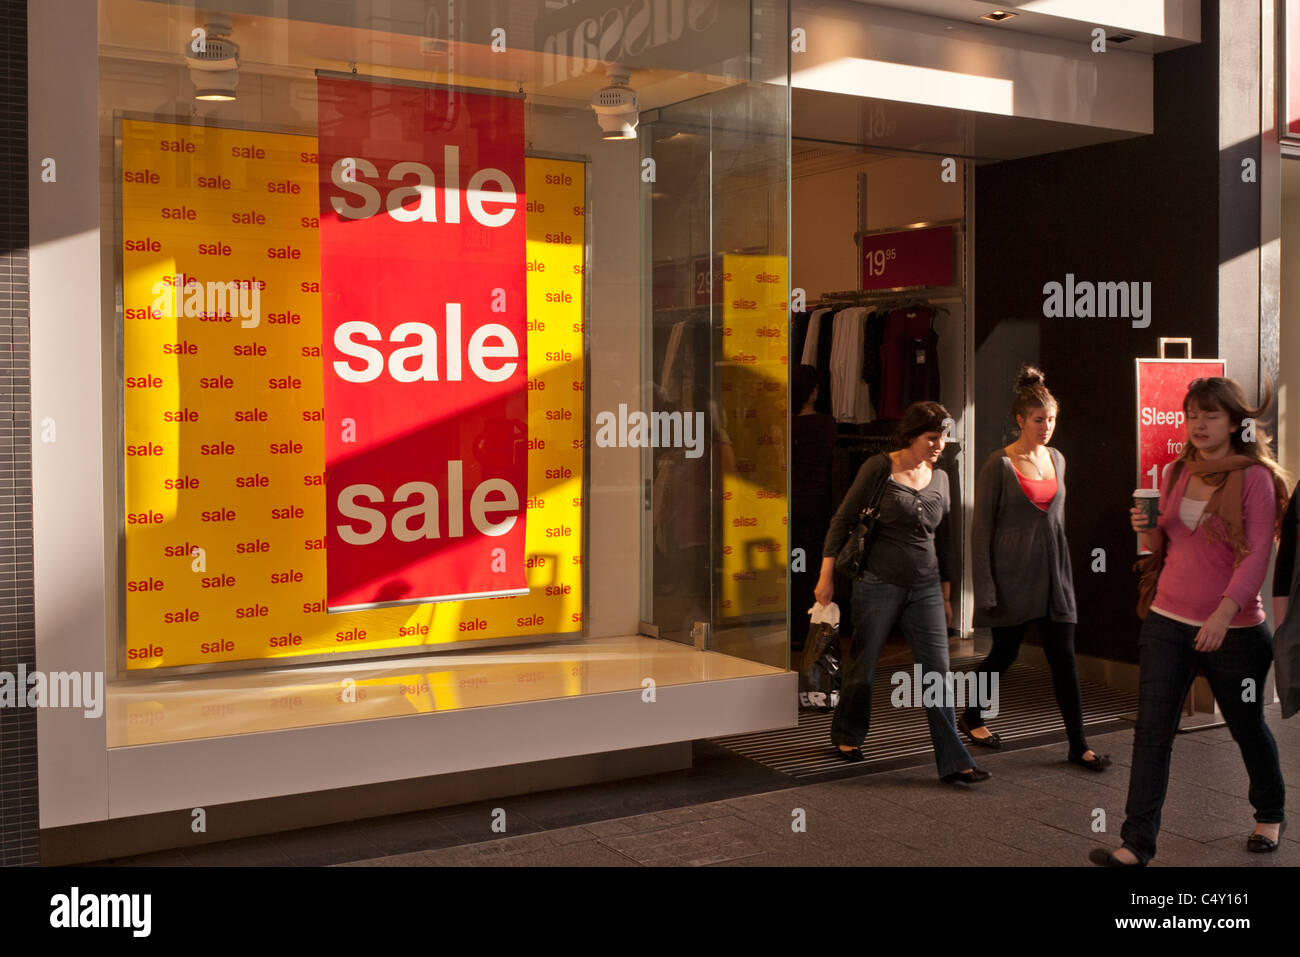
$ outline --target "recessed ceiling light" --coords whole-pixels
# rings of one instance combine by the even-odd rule
[[[998,10],[982,15],[982,19],[996,22],[1000,22],[1017,16],[1017,13],[1000,10]]]

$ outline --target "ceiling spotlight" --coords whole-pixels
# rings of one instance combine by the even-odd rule
[[[639,117],[639,110],[636,92],[629,87],[630,73],[628,68],[615,64],[607,66],[607,74],[611,85],[598,90],[592,98],[591,104],[603,133],[602,140],[623,140],[635,138]]]
[[[208,13],[202,27],[195,29],[187,41],[185,56],[195,90],[195,100],[226,102],[236,100],[235,88],[239,78],[239,46],[231,39],[232,25],[229,15]]]
[[[982,15],[982,19],[996,22],[1000,22],[1017,16],[1018,13],[1000,10],[998,10]]]

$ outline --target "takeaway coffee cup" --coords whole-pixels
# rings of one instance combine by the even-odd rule
[[[1146,529],[1150,530],[1156,527],[1158,512],[1159,492],[1152,489],[1137,489],[1133,494],[1134,507],[1142,509],[1146,516]]]

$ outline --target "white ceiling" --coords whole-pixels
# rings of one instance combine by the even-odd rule
[[[1123,50],[1151,54],[1179,48],[1199,41],[1199,0],[1074,0],[1005,0],[1001,4],[982,0],[849,0],[855,3],[938,17],[996,29],[1063,39],[1085,44],[1091,42],[1091,30],[1098,25],[1107,28],[1107,34],[1122,33],[1133,35],[1134,39],[1122,44]],[[1168,34],[1144,31],[1134,25],[1165,20],[1167,15],[1169,19]],[[1017,16],[996,23],[982,19],[982,15],[998,10],[1016,12]],[[1078,18],[1041,12],[1035,8],[1077,12]],[[1104,9],[1115,11],[1115,15],[1096,20],[1088,19],[1082,15],[1095,16]],[[1190,30],[1181,23],[1185,19],[1195,20],[1195,29]],[[1152,7],[1160,11],[1151,15],[1137,15]],[[1196,9],[1182,10],[1191,3],[1197,3]],[[796,9],[801,0],[795,0]]]
[[[608,82],[599,69],[561,82],[544,83],[540,53],[520,48],[497,54],[480,44],[451,43],[455,75],[447,74],[448,58],[423,53],[419,36],[402,33],[382,33],[346,26],[237,13],[233,18],[235,40],[240,44],[245,72],[310,79],[315,68],[346,71],[355,63],[359,72],[438,82],[473,79],[474,85],[526,90],[533,102],[585,107],[593,93]],[[1086,127],[942,109],[803,90],[793,90],[792,135],[828,145],[849,145],[965,156],[985,161],[1017,158],[1113,140],[1125,134]],[[101,54],[129,66],[132,61],[163,63],[184,69],[183,50],[198,16],[194,9],[169,0],[100,0]],[[697,97],[733,85],[720,77],[669,70],[637,70],[632,78],[644,112]],[[956,18],[980,24],[979,14],[998,5],[977,0],[876,0],[875,6]],[[1078,38],[1079,22],[1048,15],[1027,13],[988,29],[1009,29]],[[898,119],[895,135],[873,139],[864,133],[864,114],[882,108]],[[1016,0],[1015,5],[1045,0]]]
[[[481,87],[523,91],[535,102],[586,106],[595,92],[609,83],[604,70],[598,69],[556,82],[547,78],[543,54],[518,46],[499,53],[480,43],[453,42],[440,54],[425,53],[421,37],[409,33],[377,31],[328,23],[237,13],[232,15],[232,38],[240,47],[242,72],[311,79],[316,69],[349,71],[354,63],[359,73],[430,82],[468,82]],[[190,32],[202,19],[201,12],[170,0],[100,0],[100,55],[128,61],[134,59],[185,67],[183,51],[190,40]],[[632,78],[643,111],[729,87],[737,82],[696,72],[662,69],[637,69]]]

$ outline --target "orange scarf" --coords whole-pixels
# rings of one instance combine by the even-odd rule
[[[1229,543],[1234,551],[1235,564],[1239,564],[1251,550],[1245,534],[1243,518],[1243,494],[1245,469],[1262,463],[1246,455],[1234,454],[1222,458],[1207,460],[1195,458],[1186,460],[1185,464],[1189,471],[1215,489],[1205,507],[1204,514],[1217,516],[1222,523],[1208,523],[1204,526],[1208,540]]]

